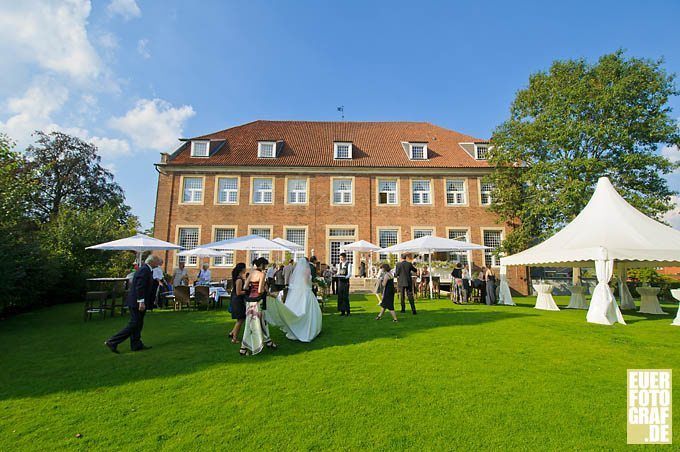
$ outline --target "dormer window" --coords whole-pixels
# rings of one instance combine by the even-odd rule
[[[209,153],[210,141],[191,141],[191,157],[208,157]]]
[[[276,158],[276,142],[270,141],[262,141],[258,143],[258,158]]]
[[[351,142],[334,142],[334,159],[352,159],[352,147],[353,147]]]
[[[409,143],[409,158],[412,160],[427,160],[428,158],[427,143]]]
[[[487,145],[475,145],[475,158],[478,160],[486,160],[488,157],[488,149],[489,149]]]

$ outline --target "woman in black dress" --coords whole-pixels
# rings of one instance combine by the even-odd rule
[[[398,322],[394,308],[394,297],[395,293],[394,284],[394,276],[388,263],[384,263],[381,267],[384,271],[384,275],[382,280],[383,294],[381,304],[380,302],[381,309],[376,319],[377,320],[381,319],[387,309],[390,313],[394,322]]]
[[[230,307],[231,305],[231,318],[237,320],[233,328],[228,335],[231,339],[231,342],[235,344],[239,343],[238,336],[246,317],[246,307],[245,303],[246,293],[244,285],[245,281],[245,273],[246,267],[245,263],[238,263],[234,268],[232,272],[232,289]]]
[[[491,268],[488,268],[485,273],[486,287],[486,304],[491,305],[496,304],[496,284],[495,275]]]

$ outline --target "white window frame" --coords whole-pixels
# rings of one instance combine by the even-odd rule
[[[175,235],[176,243],[180,244],[180,235],[182,229],[196,229],[198,232],[196,247],[200,246],[201,242],[201,231],[202,229],[200,225],[193,225],[181,224],[176,226]],[[185,265],[188,267],[197,267],[199,261],[196,256],[189,256],[184,258],[185,260]],[[176,264],[178,264],[182,257],[178,255],[178,251],[174,253]]]
[[[239,205],[240,189],[240,176],[216,176],[215,189],[215,201],[214,201],[216,205]],[[236,189],[220,190],[220,181],[223,179],[236,179]],[[227,192],[226,200],[230,199],[229,198],[229,193],[235,193],[236,200],[233,202],[224,202],[220,201],[220,196],[222,192]]]
[[[488,158],[488,154],[490,150],[490,146],[487,144],[476,144],[474,145],[475,153],[475,159],[478,160],[487,160]],[[479,148],[484,148],[485,155],[481,157],[480,156],[479,152]]]
[[[286,194],[285,203],[291,205],[307,205],[309,201],[309,177],[286,177]],[[294,181],[304,181],[305,187],[304,191],[300,190],[291,190],[291,183]],[[304,196],[304,201],[299,201],[300,196],[302,193]],[[296,193],[295,200],[290,196]]]
[[[484,182],[480,180],[479,183],[479,202],[481,206],[490,206],[493,201],[492,197],[493,185],[491,182]],[[484,185],[489,185],[492,187],[488,190],[483,190]],[[487,202],[484,202],[485,194],[487,198]]]
[[[210,153],[210,141],[208,140],[192,140],[191,143],[191,154],[190,152],[191,157],[198,158],[208,158]],[[196,152],[195,144],[199,143],[206,144],[206,148],[205,155],[198,155]]]
[[[235,264],[235,251],[230,251],[228,252],[224,252],[224,257],[212,258],[212,266],[218,268],[233,267]],[[234,225],[213,225],[212,230],[212,234],[213,242],[218,241],[217,230],[224,230],[233,229],[234,237],[238,237],[238,226]],[[218,263],[218,259],[220,259],[220,263]]]
[[[471,232],[469,227],[446,227],[446,236],[447,238],[467,242],[467,243],[471,242]],[[471,251],[460,251],[458,252],[449,252],[449,260],[455,260],[452,258],[458,255],[465,255],[468,265],[472,265],[472,255]],[[454,231],[464,231],[464,238],[461,240],[461,235],[459,234],[451,238],[451,233]]]
[[[257,257],[264,257],[268,260],[270,260],[271,253],[267,251],[249,251],[248,254],[247,265],[248,269],[252,261]],[[258,229],[267,230],[269,231],[268,238],[271,240],[273,236],[273,225],[248,225],[248,234],[250,235],[255,234],[254,230]]]
[[[409,156],[410,160],[414,160],[419,161],[424,160],[428,160],[428,148],[427,143],[423,143],[413,142],[414,143],[409,143]],[[415,158],[414,155],[414,146],[422,146],[423,148],[423,157],[421,158]]]
[[[377,188],[376,186],[377,194],[377,198],[376,202],[378,206],[399,206],[399,179],[395,178],[377,178]],[[395,186],[394,197],[394,202],[389,202],[389,194],[393,192],[383,192],[388,193],[387,198],[387,203],[381,203],[380,196],[383,191],[381,191],[380,184],[383,182],[394,182]]]
[[[251,190],[250,203],[253,205],[274,205],[275,185],[275,177],[266,177],[252,176],[251,179]],[[255,185],[257,180],[263,180],[267,179],[271,181],[271,190],[262,190],[263,193],[271,192],[271,202],[256,201],[256,194],[259,193],[256,189]],[[264,200],[264,195],[260,198]]]
[[[345,160],[352,159],[353,151],[353,146],[352,142],[334,142],[334,159]],[[348,148],[347,152],[348,152],[347,156],[340,156],[339,151],[340,146],[347,146]]]
[[[411,229],[411,235],[412,239],[420,238],[421,237],[426,236],[435,236],[436,234],[436,228],[433,226],[412,226]],[[420,232],[425,231],[429,232],[429,234],[425,234],[418,237],[416,237],[416,231]]]
[[[277,156],[277,142],[273,141],[259,141],[258,144],[258,158],[276,158]],[[263,145],[271,145],[272,147],[271,152],[273,153],[270,155],[265,155],[263,151]]]
[[[283,228],[284,231],[283,238],[292,242],[298,243],[290,239],[288,235],[289,231],[304,231],[304,243],[300,244],[305,248],[300,251],[291,251],[290,255],[291,254],[295,260],[296,260],[307,255],[308,245],[308,226],[293,226],[285,225]]]
[[[331,185],[331,205],[342,206],[349,206],[354,205],[354,201],[355,177],[332,177],[330,181]],[[338,192],[342,194],[340,202],[336,202],[335,197],[336,192],[335,187],[335,181],[350,181],[350,191],[342,190]],[[349,194],[349,201],[345,201],[345,197],[342,195]]]
[[[391,232],[396,231],[396,244],[400,243],[401,233],[401,228],[399,227],[381,226],[376,228],[377,230],[378,246],[384,248],[387,246],[383,246],[381,240],[381,233],[385,231]],[[380,261],[381,260],[385,260],[389,259],[389,254],[380,253],[378,257]]]
[[[467,199],[468,199],[467,188],[467,180],[463,178],[444,178],[445,192],[445,201],[447,206],[465,206],[468,204]],[[454,182],[452,181],[462,182],[462,191],[455,191],[449,190],[449,182]],[[449,194],[454,194],[454,202],[449,202]],[[458,197],[456,195],[462,195],[462,201],[458,202]]]
[[[419,206],[428,206],[433,205],[433,195],[432,197],[433,184],[431,179],[414,178],[410,180],[411,188],[411,204]],[[416,182],[425,182],[425,180],[428,184],[430,188],[426,191],[416,191],[414,186]],[[423,202],[423,193],[427,193],[428,202]],[[415,202],[416,193],[420,194],[419,198],[419,202]]]
[[[181,190],[180,197],[180,204],[187,205],[202,205],[204,202],[205,178],[204,176],[181,176],[180,181],[180,186]],[[195,200],[193,194],[191,195],[191,199],[185,202],[185,186],[187,179],[199,179],[201,182],[201,186],[200,190],[196,189],[189,190],[193,193],[199,192],[200,194],[200,200]]]
[[[494,253],[497,249],[485,249],[483,252],[483,264],[488,267],[486,261],[488,256],[491,260],[491,267],[496,267],[500,265],[500,257],[495,256]],[[498,228],[489,227],[487,228],[481,228],[481,240],[483,245],[487,246],[485,240],[484,236],[485,232],[500,232],[500,237],[499,246],[501,245],[504,239],[505,233],[504,229]]]

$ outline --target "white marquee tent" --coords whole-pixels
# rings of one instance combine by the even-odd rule
[[[540,244],[524,251],[501,259],[501,274],[506,265],[591,267],[595,266],[598,283],[594,290],[587,316],[587,322],[610,325],[616,322],[625,323],[608,284],[612,277],[616,262],[621,280],[625,282],[625,268],[676,265],[680,264],[680,232],[648,217],[626,202],[614,188],[608,178],[602,176],[598,181],[594,194],[586,206],[576,218],[553,236]],[[625,288],[620,292],[628,292]]]

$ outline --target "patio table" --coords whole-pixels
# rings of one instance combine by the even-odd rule
[[[588,304],[585,297],[586,287],[587,286],[575,285],[569,287],[571,294],[569,305],[566,307],[569,309],[588,309]]]
[[[641,297],[641,300],[639,312],[642,313],[662,315],[667,314],[666,312],[662,310],[657,296],[660,288],[656,287],[638,287],[637,290]]]
[[[552,296],[552,292],[553,288],[550,284],[534,284],[533,287],[537,294],[537,298],[535,308],[537,309],[553,311],[560,311],[556,304]]]

